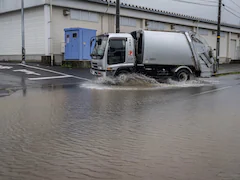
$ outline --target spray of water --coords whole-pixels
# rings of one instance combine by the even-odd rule
[[[159,82],[152,78],[150,78],[141,74],[128,74],[130,75],[125,75],[118,77],[113,77],[99,78],[93,83],[99,84],[121,86],[154,86],[159,85]]]
[[[193,79],[189,81],[185,82],[181,82],[175,81],[171,79],[167,79],[164,83],[160,82],[155,79],[145,76],[141,74],[129,74],[131,75],[126,75],[119,77],[108,77],[102,78],[104,77],[98,78],[90,83],[83,84],[82,87],[90,89],[107,90],[153,90],[171,88],[176,88],[193,87],[197,87],[210,85],[217,84],[218,82],[211,79]]]

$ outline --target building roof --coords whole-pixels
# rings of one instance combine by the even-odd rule
[[[215,21],[198,17],[186,15],[183,14],[166,11],[161,10],[152,8],[130,4],[125,3],[121,3],[121,7],[124,8],[141,11],[148,12],[156,14],[168,16],[184,19],[195,21],[203,22],[205,23],[217,25],[217,21]],[[112,0],[88,0],[88,1],[97,3],[106,4],[106,5],[108,4],[112,6],[116,6],[116,1]],[[240,26],[238,25],[231,24],[225,23],[221,23],[222,26],[234,28],[239,28],[240,30]]]

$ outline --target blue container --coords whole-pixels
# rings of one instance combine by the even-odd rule
[[[91,56],[90,55],[94,47],[94,44],[91,49],[90,47],[90,43],[91,39],[92,38],[96,36],[96,30],[91,29],[79,28],[66,28],[65,30],[64,28],[65,34],[65,52],[64,59],[67,60],[91,60]]]

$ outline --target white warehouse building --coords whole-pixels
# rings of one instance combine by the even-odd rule
[[[115,32],[115,1],[105,0],[25,0],[25,37],[26,57],[27,61],[41,61],[42,57],[54,55],[56,63],[61,64],[63,58],[65,42],[64,41],[64,29],[77,27],[95,29],[98,34],[109,32]],[[190,30],[198,33],[204,37],[212,48],[216,48],[216,35],[217,23],[213,21],[185,15],[168,12],[129,4],[121,4],[121,32],[130,32],[138,29],[161,30]],[[21,0],[0,0],[0,61],[21,61]],[[220,56],[220,63],[226,63],[240,59],[240,26],[228,24],[222,24]]]

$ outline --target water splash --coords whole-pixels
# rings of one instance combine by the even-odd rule
[[[126,86],[140,86],[138,85],[147,86],[155,86],[161,84],[158,81],[152,78],[145,76],[141,74],[132,74],[128,75],[124,75],[120,77],[113,77],[99,78],[93,83],[98,84],[111,85]]]
[[[176,88],[197,87],[213,85],[219,83],[218,81],[215,81],[211,79],[195,79],[185,82],[181,82],[175,81],[169,78],[163,82],[158,81],[155,79],[145,76],[141,74],[132,74],[128,75],[125,75],[121,77],[107,77],[103,78],[103,77],[97,79],[91,82],[88,82],[82,85],[81,87],[89,89],[106,90],[155,90],[171,88],[170,89]]]

